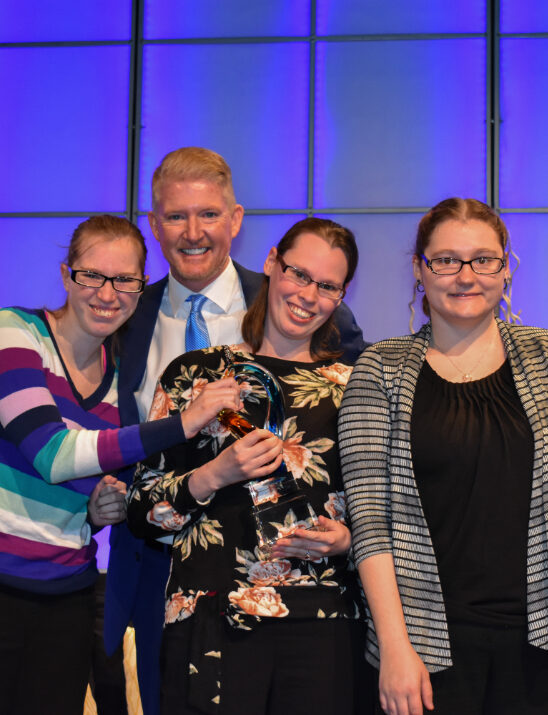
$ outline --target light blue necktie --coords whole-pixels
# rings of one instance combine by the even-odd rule
[[[187,352],[193,350],[205,348],[210,346],[210,341],[206,323],[201,311],[204,303],[208,299],[203,294],[192,294],[184,301],[191,303],[190,313],[187,321],[185,337],[185,348]]]

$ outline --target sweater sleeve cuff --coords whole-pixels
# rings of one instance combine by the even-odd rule
[[[143,423],[140,426],[141,437],[144,450],[146,455],[148,455],[168,449],[178,444],[186,442],[186,439],[180,415],[178,414],[173,416],[154,421]]]

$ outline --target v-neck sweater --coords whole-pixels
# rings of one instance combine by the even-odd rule
[[[72,592],[91,585],[96,577],[95,554],[96,548],[87,514],[88,498],[102,475],[135,463],[156,452],[184,441],[184,432],[178,415],[158,422],[120,428],[118,409],[118,370],[116,364],[109,360],[101,383],[92,394],[84,398],[77,391],[63,362],[43,311],[18,308],[0,309],[0,584],[27,591],[55,594]]]

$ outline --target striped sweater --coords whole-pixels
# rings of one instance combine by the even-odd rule
[[[339,434],[343,476],[353,531],[353,546],[357,563],[374,554],[389,553],[393,555],[399,590],[410,640],[431,673],[451,666],[451,656],[444,605],[434,552],[413,473],[410,439],[411,418],[415,388],[430,340],[431,329],[429,323],[415,335],[386,340],[366,349],[357,362],[344,395],[339,418]],[[527,583],[528,620],[528,639],[531,644],[548,650],[548,330],[512,325],[497,320],[518,394],[534,436],[533,482],[528,537]],[[367,651],[368,660],[378,666],[379,653],[374,626],[370,617]]]
[[[80,397],[68,377],[43,312],[16,308],[0,309],[0,584],[41,593],[65,593],[90,585],[95,579],[95,543],[91,538],[91,527],[87,519],[87,505],[89,496],[103,473],[109,473],[183,441],[184,434],[179,416],[161,421],[159,430],[154,422],[121,428],[117,406],[117,368],[110,364],[98,389],[84,400]]]

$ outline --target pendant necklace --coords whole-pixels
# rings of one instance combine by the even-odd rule
[[[490,350],[493,343],[493,337],[492,337],[486,349],[481,353],[479,358],[472,368],[464,372],[461,367],[458,366],[448,354],[442,352],[434,344],[433,346],[438,352],[441,355],[446,358],[461,376],[460,382],[472,382],[474,373]]]

